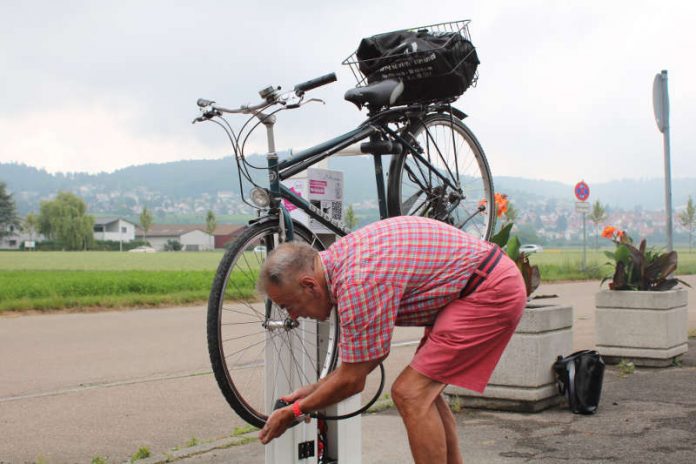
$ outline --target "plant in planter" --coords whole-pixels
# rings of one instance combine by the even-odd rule
[[[674,287],[679,283],[689,286],[688,284],[676,278],[670,277],[677,267],[678,255],[676,251],[662,253],[654,249],[647,249],[645,238],[641,241],[638,248],[634,247],[632,240],[628,234],[611,226],[606,226],[601,235],[611,240],[616,244],[615,252],[605,252],[606,256],[613,260],[614,270],[609,286],[610,290],[624,290],[657,291],[668,290]],[[611,277],[606,277],[601,281],[603,283]]]
[[[521,244],[519,239],[516,235],[510,236],[513,225],[513,221],[508,221],[490,240],[491,242],[497,244],[516,264],[524,279],[528,298],[540,285],[540,274],[538,266],[531,264],[526,253],[520,251]],[[512,209],[506,194],[495,193],[496,213],[498,217],[507,216]]]
[[[628,234],[611,226],[607,226],[602,233],[603,237],[610,239],[616,244],[615,252],[605,252],[612,262],[606,263],[613,266],[613,274],[601,282],[611,279],[608,290],[601,290],[596,296],[596,345],[607,363],[618,363],[624,360],[632,361],[636,366],[668,366],[687,351],[687,292],[683,289],[675,288],[678,283],[689,285],[671,275],[677,268],[677,255],[676,251],[664,252],[648,248],[644,239],[637,248]]]

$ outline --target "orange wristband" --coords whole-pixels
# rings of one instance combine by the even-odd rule
[[[297,401],[292,404],[292,410],[295,417],[297,419],[301,418],[304,415],[301,410],[299,401]]]

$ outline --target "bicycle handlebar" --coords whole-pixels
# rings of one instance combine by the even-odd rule
[[[307,81],[296,85],[293,89],[298,96],[309,90],[331,83],[337,81],[336,73],[330,73]]]
[[[286,105],[286,109],[292,109],[300,107],[305,92],[313,89],[337,81],[336,73],[331,73],[307,81],[296,85],[294,88],[294,93],[300,100],[296,103],[290,103],[286,95],[280,95],[275,91],[281,88],[277,88],[269,87],[270,91],[267,95],[261,95],[266,98],[263,102],[253,105],[243,105],[238,108],[231,109],[215,105],[215,101],[202,98],[197,99],[197,104],[205,113],[200,117],[194,119],[193,123],[201,122],[224,113],[254,113],[275,104],[280,103]]]
[[[197,101],[197,106],[203,108],[212,104],[216,102],[202,98],[199,98]]]

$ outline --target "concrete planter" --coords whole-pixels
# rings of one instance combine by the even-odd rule
[[[607,364],[616,364],[623,358],[640,366],[663,367],[668,366],[687,351],[688,323],[687,291],[683,289],[657,292],[643,291],[625,291],[603,290],[596,295],[596,315],[595,322],[597,349]]]
[[[556,389],[552,366],[558,355],[569,355],[573,350],[573,310],[571,305],[550,305],[528,304],[522,318],[495,370],[483,395],[456,386],[448,386],[445,391],[448,395],[456,396],[464,407],[527,412],[537,412],[559,403],[562,399]]]

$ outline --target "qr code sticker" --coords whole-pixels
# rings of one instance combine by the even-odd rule
[[[331,204],[331,215],[332,219],[339,221],[341,221],[343,217],[342,208],[342,202],[340,201],[332,201]]]

